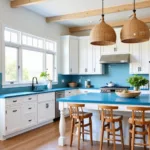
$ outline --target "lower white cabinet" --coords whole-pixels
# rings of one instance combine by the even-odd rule
[[[21,125],[22,121],[21,122],[22,118],[21,111],[21,106],[15,106],[11,108],[6,108],[6,122],[5,131],[5,135],[13,133],[20,130],[22,127]]]
[[[7,137],[10,137],[16,135],[20,133],[25,132],[32,129],[52,121],[55,117],[55,94],[53,91],[52,93],[48,93],[36,95],[23,96],[17,97],[12,98],[0,99],[0,118],[1,122],[0,127],[0,140],[7,139]]]
[[[40,123],[45,122],[49,120],[54,119],[55,115],[55,106],[53,101],[48,101],[46,102],[42,102],[38,104],[38,123]]]

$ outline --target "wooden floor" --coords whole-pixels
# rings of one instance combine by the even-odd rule
[[[58,129],[59,123],[58,121],[56,122],[45,126],[31,131],[20,135],[12,138],[5,141],[1,141],[0,144],[0,150],[77,150],[77,141],[76,137],[74,141],[73,140],[73,145],[70,149],[69,142],[69,135],[70,125],[70,121],[69,117],[66,121],[67,131],[67,145],[64,147],[59,147],[57,143],[59,135],[59,133]],[[94,142],[94,144],[95,145],[91,146],[89,141],[84,141],[86,142],[81,142],[81,149],[84,150],[99,150],[99,142]],[[113,149],[112,146],[108,147],[105,144],[103,150],[111,150]],[[117,150],[121,150],[121,146],[119,144],[117,147]],[[143,150],[142,148],[138,148],[134,150]],[[125,148],[128,149],[128,148],[129,147]]]

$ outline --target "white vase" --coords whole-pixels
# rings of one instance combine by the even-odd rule
[[[47,82],[47,89],[52,89],[52,82],[53,81],[49,80]]]

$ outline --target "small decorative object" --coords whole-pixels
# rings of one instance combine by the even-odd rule
[[[115,86],[115,83],[114,83],[110,81],[111,82],[105,84],[109,87],[111,87]]]
[[[48,89],[52,89],[52,80],[50,80],[50,74],[47,73],[47,71],[43,72],[41,72],[40,77],[44,78],[45,79],[47,83],[47,87]]]
[[[69,85],[69,87],[73,88],[77,87],[77,83],[75,82],[71,82],[67,84]]]
[[[139,96],[141,92],[139,91],[132,91],[124,90],[120,92],[115,92],[117,96],[118,95],[119,97],[130,98],[134,98]]]
[[[144,86],[144,85],[148,84],[149,81],[145,78],[141,76],[135,75],[133,76],[128,78],[127,81],[129,84],[133,86],[135,91],[138,91],[140,88],[140,86]]]

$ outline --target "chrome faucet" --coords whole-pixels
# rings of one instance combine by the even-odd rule
[[[32,92],[35,88],[34,78],[35,80],[36,78],[36,84],[38,84],[38,80],[37,77],[33,77],[32,80]]]

